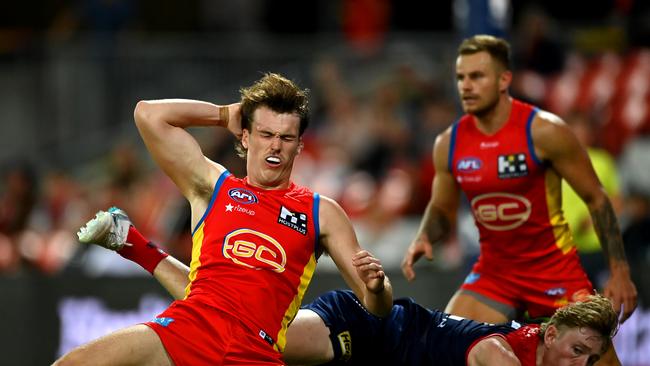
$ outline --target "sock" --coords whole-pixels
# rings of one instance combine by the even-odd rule
[[[161,249],[155,244],[144,237],[134,226],[130,226],[126,241],[126,242],[133,245],[126,245],[121,249],[116,252],[123,257],[136,263],[152,274],[159,262],[169,255]]]

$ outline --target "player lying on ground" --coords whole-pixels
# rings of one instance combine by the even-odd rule
[[[338,290],[326,293],[301,309],[288,328],[284,360],[290,364],[363,365],[367,364],[406,365],[434,364],[439,365],[525,365],[592,365],[611,346],[611,339],[618,325],[618,320],[610,301],[602,296],[591,296],[588,302],[577,302],[557,310],[548,323],[520,326],[515,322],[497,325],[486,324],[427,309],[408,299],[395,299],[390,316],[381,319],[368,312],[350,290]],[[81,242],[94,243],[115,250],[124,257],[152,270],[153,274],[175,298],[182,298],[188,281],[189,268],[161,250],[138,232],[121,210],[112,209],[107,212],[101,212],[79,232]]]
[[[309,123],[308,91],[281,75],[266,73],[250,86],[240,89],[240,102],[222,106],[199,100],[167,99],[138,102],[133,113],[136,126],[152,158],[174,183],[189,203],[192,232],[192,257],[185,297],[175,301],[154,320],[117,331],[73,350],[56,362],[56,366],[177,365],[206,366],[229,365],[281,365],[288,324],[295,317],[315,270],[318,256],[325,251],[332,258],[343,278],[369,311],[379,316],[387,315],[392,309],[392,289],[380,263],[360,247],[349,218],[337,202],[291,181],[294,161],[303,147],[303,135]],[[246,177],[236,177],[223,165],[204,156],[198,141],[186,130],[192,127],[225,128],[236,136],[239,155],[246,160]]]

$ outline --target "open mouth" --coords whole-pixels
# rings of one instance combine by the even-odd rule
[[[275,156],[270,156],[266,157],[265,161],[270,164],[274,166],[276,166],[280,164],[281,162],[280,158]]]

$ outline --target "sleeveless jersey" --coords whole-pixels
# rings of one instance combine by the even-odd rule
[[[190,282],[186,289],[186,301],[195,301],[214,307],[239,319],[245,326],[282,352],[286,342],[286,329],[298,310],[302,299],[316,267],[317,242],[319,235],[318,215],[319,207],[319,196],[308,189],[291,183],[289,189],[275,190],[264,190],[248,184],[246,179],[234,178],[227,170],[218,178],[208,208],[192,233],[193,244],[190,271]]]
[[[505,335],[505,338],[515,354],[519,359],[522,366],[536,366],[536,353],[538,344],[540,339],[539,334],[540,328],[538,324],[531,324],[522,327],[510,333]]]
[[[473,271],[481,273],[501,273],[505,270],[530,278],[543,279],[557,279],[558,273],[566,274],[565,280],[583,279],[584,277],[569,228],[561,209],[561,177],[552,169],[544,164],[535,154],[531,132],[531,124],[538,110],[533,106],[513,99],[509,119],[501,129],[492,135],[486,135],[478,129],[473,115],[465,115],[453,125],[449,151],[448,168],[470,202],[473,215],[480,234],[481,255]]]

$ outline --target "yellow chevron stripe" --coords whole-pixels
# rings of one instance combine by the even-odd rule
[[[286,344],[286,333],[289,323],[293,320],[299,309],[303,298],[315,271],[317,262],[314,254],[312,254],[310,259],[304,268],[304,270],[300,278],[300,282],[297,291],[297,293],[289,307],[285,313],[280,330],[276,337],[277,341],[275,347],[279,352],[283,352]]]
[[[203,221],[199,227],[192,236],[192,257],[190,265],[189,282],[185,289],[185,299],[189,295],[190,289],[193,282],[195,280],[198,273],[198,269],[201,265],[200,258],[201,252],[204,236],[204,231],[205,221]]]
[[[561,250],[563,254],[567,254],[575,246],[572,235],[561,208],[561,201],[562,197],[561,192],[561,179],[557,173],[551,169],[547,169],[545,175],[546,199],[549,216],[549,221],[552,227],[557,247]]]

